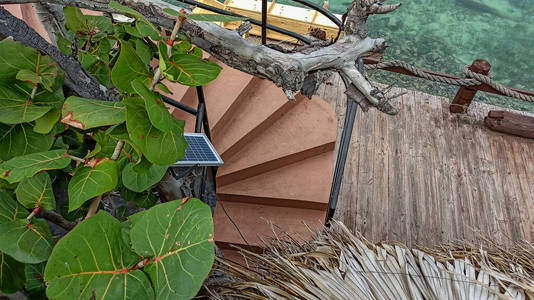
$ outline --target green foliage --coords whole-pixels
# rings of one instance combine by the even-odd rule
[[[47,172],[42,172],[30,177],[22,180],[17,187],[15,191],[17,200],[26,208],[30,209],[37,208],[42,208],[51,210],[55,209],[56,205],[51,183],[50,177]]]
[[[202,59],[202,51],[181,37],[176,38],[173,46],[167,46],[168,36],[160,35],[163,31],[135,10],[112,1],[109,8],[134,19],[121,23],[114,23],[107,16],[88,16],[77,7],[64,7],[67,33],[57,37],[57,46],[63,54],[72,55],[74,49],[81,66],[104,86],[117,91],[119,101],[113,102],[77,97],[64,84],[64,73],[50,57],[10,39],[0,40],[0,195],[0,292],[12,293],[24,287],[31,299],[89,299],[93,298],[186,299],[195,296],[213,264],[213,227],[210,208],[197,199],[161,203],[155,186],[161,181],[169,166],[184,157],[187,144],[183,136],[184,122],[174,119],[163,102],[161,93],[172,93],[161,81],[168,80],[192,86],[206,84],[218,75],[221,68],[212,62]],[[48,224],[43,217],[46,210],[54,210],[64,218],[79,224],[55,243]],[[102,211],[91,217],[85,218],[91,199],[101,196],[106,200],[118,195],[114,190],[120,191],[120,195],[129,205],[116,208],[112,215]],[[191,19],[207,21],[222,20],[213,15],[197,16],[186,15]],[[146,210],[130,216],[130,204]],[[150,65],[156,52],[160,52],[159,63],[154,67]]]
[[[179,16],[193,20],[199,21],[216,22],[226,22],[243,21],[249,19],[245,17],[240,17],[224,15],[214,14],[185,14],[169,8],[164,8],[163,11],[168,14],[172,16]]]

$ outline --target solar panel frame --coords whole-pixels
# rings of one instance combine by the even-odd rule
[[[224,163],[220,156],[215,149],[207,137],[204,133],[184,133],[184,137],[188,142],[188,147],[185,156],[181,160],[177,162],[172,165],[174,167],[203,166],[222,166]],[[198,146],[204,147],[199,149],[198,150]],[[200,141],[203,144],[199,144]],[[192,153],[191,151],[196,151]]]

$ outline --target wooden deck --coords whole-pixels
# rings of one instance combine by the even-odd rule
[[[492,107],[475,102],[467,115],[450,115],[448,107],[449,99],[410,91],[394,102],[401,109],[398,116],[388,116],[372,109],[367,114],[359,110],[357,115],[335,218],[344,221],[348,227],[362,232],[365,237],[374,241],[397,241],[410,245],[431,245],[457,240],[474,240],[481,234],[501,244],[511,244],[520,240],[534,241],[534,140],[489,131],[480,122]],[[320,87],[319,96],[335,107],[338,118],[338,128],[342,127],[346,101],[339,77],[334,75],[328,84]],[[391,93],[396,94],[402,90],[394,89]]]

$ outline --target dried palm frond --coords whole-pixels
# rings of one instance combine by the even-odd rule
[[[246,262],[246,266],[220,258],[217,259],[216,271],[224,274],[231,279],[216,283],[206,283],[205,288],[213,299],[239,298],[244,299],[424,299],[534,299],[534,248],[532,244],[525,243],[513,249],[506,249],[490,243],[484,248],[471,245],[449,245],[433,249],[426,248],[410,249],[400,244],[372,244],[361,235],[352,233],[341,222],[333,222],[331,228],[325,229],[310,242],[304,243],[274,239],[264,254],[258,254],[242,249],[240,251]]]

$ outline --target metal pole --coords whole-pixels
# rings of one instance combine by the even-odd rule
[[[262,44],[264,45],[266,44],[267,32],[267,27],[266,29],[267,21],[267,0],[262,0],[262,34],[261,32]]]
[[[325,226],[330,226],[330,222],[334,215],[337,205],[340,189],[342,183],[344,170],[353,129],[355,118],[357,111],[358,105],[354,99],[347,97],[347,104],[344,125],[340,141],[333,177],[327,212],[325,220]],[[358,64],[358,69],[363,76],[363,59],[359,57]],[[347,87],[350,85],[350,81],[342,75],[342,77]]]

